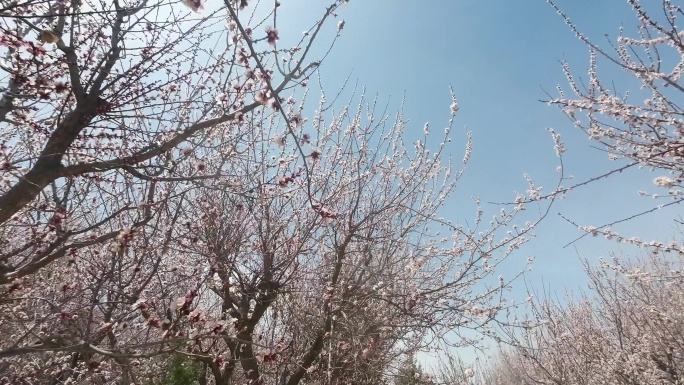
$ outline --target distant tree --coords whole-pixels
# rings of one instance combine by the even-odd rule
[[[409,354],[404,360],[399,368],[394,381],[394,385],[420,385],[425,384],[424,374],[422,369],[416,360],[415,356]]]
[[[500,383],[493,381],[495,378],[487,378],[487,381],[480,382],[481,378],[476,377],[476,373],[480,375],[483,371],[473,369],[480,369],[479,360],[471,365],[467,365],[460,357],[449,352],[445,356],[441,357],[437,366],[433,369],[434,385],[471,385],[488,384],[497,385]],[[489,368],[489,364],[485,367]]]
[[[168,360],[167,373],[161,381],[155,381],[154,384],[163,385],[200,385],[202,376],[200,365],[184,356],[180,355],[176,355]]]
[[[592,289],[585,295],[578,298],[569,297],[565,303],[546,299],[535,301],[530,319],[537,325],[522,331],[509,329],[512,347],[501,350],[498,365],[489,368],[490,377],[501,371],[515,384],[542,383],[571,384],[678,384],[683,382],[684,358],[684,275],[684,256],[675,260],[662,255],[654,255],[649,258],[631,262],[616,258],[610,263],[604,262],[598,267],[586,266]]]

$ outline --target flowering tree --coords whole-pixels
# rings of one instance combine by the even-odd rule
[[[623,219],[601,226],[580,226],[581,230],[593,235],[602,234],[609,238],[666,251],[679,246],[623,237],[611,230],[610,226],[659,209],[681,203],[681,183],[683,179],[682,136],[684,125],[678,100],[684,90],[680,83],[684,66],[684,51],[682,43],[682,34],[677,25],[677,17],[682,16],[682,8],[671,1],[664,1],[657,5],[635,0],[628,0],[638,19],[638,33],[631,37],[627,36],[622,27],[616,41],[605,49],[585,36],[562,10],[553,1],[547,0],[570,27],[577,37],[590,48],[590,64],[586,81],[580,79],[572,73],[567,61],[562,63],[571,93],[567,96],[564,88],[558,87],[558,96],[551,99],[550,104],[559,106],[577,127],[583,130],[590,140],[594,141],[604,148],[612,160],[623,161],[622,165],[606,173],[552,192],[549,196],[555,196],[634,167],[645,168],[658,173],[653,182],[657,188],[665,189],[665,193],[651,193],[640,190],[640,195],[649,195],[660,200],[656,207],[641,213],[631,213]],[[633,86],[616,87],[614,80],[601,75],[599,63],[605,63],[607,68],[620,69],[635,81]]]
[[[568,304],[564,305],[548,300],[537,301],[533,308],[534,318],[543,325],[515,334],[516,348],[503,350],[499,365],[489,369],[494,372],[503,369],[509,379],[517,378],[515,384],[540,383],[579,384],[633,384],[637,383],[660,384],[676,384],[681,382],[684,348],[681,329],[684,318],[681,311],[684,294],[681,273],[681,257],[676,261],[662,255],[654,255],[648,259],[630,263],[622,262],[617,257],[611,264],[603,262],[599,268],[587,268],[592,287],[592,297],[570,298]]]
[[[129,361],[121,362],[122,346],[142,340],[119,341],[113,333],[114,327],[128,327],[133,314],[130,305],[149,291],[162,294],[170,290],[162,281],[173,274],[169,253],[180,240],[173,236],[184,206],[200,185],[217,182],[224,173],[223,165],[235,154],[229,150],[247,131],[258,129],[247,121],[253,112],[278,114],[286,89],[305,81],[319,62],[309,57],[312,44],[340,3],[333,1],[301,41],[288,49],[278,46],[279,35],[275,25],[278,6],[235,0],[197,16],[201,2],[174,3],[166,1],[2,2],[1,33],[3,84],[0,106],[2,177],[0,192],[0,305],[4,307],[1,328],[8,337],[0,346],[3,358],[28,354],[33,363],[21,370],[27,381],[38,374],[54,376],[53,382],[77,377],[86,370],[99,370],[100,363],[91,357],[105,341],[120,353],[109,353],[127,382]],[[29,354],[46,350],[71,351],[70,362],[42,355]],[[234,142],[223,141],[218,148],[212,138],[232,130]],[[288,61],[273,67],[273,58],[284,54]],[[3,373],[20,372],[19,366]]]
[[[278,30],[270,27],[258,38],[256,29],[265,22],[254,20],[247,1],[227,2],[224,7],[198,19],[169,3],[143,1],[134,3],[67,3],[52,4],[44,3],[10,6],[4,11],[16,16],[4,18],[2,46],[7,48],[3,68],[7,73],[1,115],[5,129],[2,133],[3,180],[0,215],[7,250],[1,257],[0,283],[16,282],[64,256],[77,254],[80,248],[117,239],[122,228],[137,229],[158,221],[162,211],[174,205],[165,198],[182,196],[177,182],[194,182],[213,178],[221,169],[206,170],[200,151],[190,158],[179,147],[190,149],[215,132],[242,122],[246,114],[267,103],[278,111],[282,91],[297,81],[304,81],[317,62],[309,62],[308,53],[315,36],[338,5],[332,5],[299,45],[290,49],[259,48],[277,44]],[[290,61],[275,72],[262,67],[276,53],[289,54]],[[217,51],[202,48],[223,34],[232,45]],[[228,29],[211,27],[217,24],[217,18],[228,23]],[[270,11],[270,17],[275,17],[277,8]]]
[[[673,384],[682,382],[681,305],[682,293],[680,270],[684,251],[680,242],[646,242],[636,238],[627,238],[610,229],[611,224],[599,227],[580,227],[586,234],[597,235],[650,249],[651,254],[645,259],[630,262],[623,256],[617,257],[609,264],[604,262],[598,267],[585,266],[591,282],[591,292],[578,298],[569,296],[564,302],[548,299],[536,300],[522,330],[508,329],[510,346],[501,350],[498,359],[483,375],[492,383],[522,384],[539,383],[570,384]],[[602,145],[612,159],[625,161],[623,166],[571,187],[578,187],[612,175],[631,167],[642,167],[660,173],[652,182],[659,188],[668,189],[666,194],[639,193],[663,200],[656,208],[628,217],[624,220],[681,202],[683,124],[678,99],[683,89],[680,83],[684,61],[684,51],[676,19],[682,15],[681,7],[667,0],[657,4],[628,0],[639,21],[637,37],[627,37],[622,29],[616,42],[606,50],[588,39],[553,1],[549,2],[575,33],[591,50],[588,81],[583,82],[573,75],[567,63],[562,63],[573,96],[567,96],[559,86],[559,95],[549,102],[558,106],[592,140]],[[622,70],[636,81],[632,94],[620,90],[600,75],[598,63],[605,63]],[[562,194],[570,190],[562,188],[550,195]]]
[[[252,384],[347,383],[376,384],[386,380],[388,367],[400,353],[413,353],[438,340],[457,346],[474,342],[447,333],[458,329],[481,329],[506,306],[502,295],[516,274],[496,279],[494,270],[500,261],[528,240],[536,221],[514,228],[511,223],[521,207],[502,212],[487,225],[479,206],[472,227],[438,217],[462,172],[443,156],[454,120],[436,140],[426,123],[422,140],[407,144],[403,138],[408,124],[400,112],[393,118],[356,92],[349,103],[336,111],[324,95],[314,113],[307,114],[305,83],[321,62],[309,58],[314,40],[327,33],[324,25],[345,1],[334,1],[295,47],[281,48],[276,23],[280,5],[228,0],[216,10],[195,0],[178,3],[142,1],[2,3],[5,86],[0,107],[3,164],[0,191],[0,333],[9,337],[0,343],[0,382],[69,384],[77,382],[136,384],[163,379],[171,358],[191,368],[201,383],[227,384],[239,381]],[[472,144],[468,133],[463,165],[468,161]],[[345,25],[340,21],[330,32],[335,39]],[[453,97],[451,115],[459,109]]]
[[[188,239],[177,247],[173,261],[183,267],[174,273],[193,278],[194,284],[177,292],[189,294],[168,299],[173,305],[170,330],[193,340],[176,351],[204,364],[216,384],[243,377],[249,383],[342,383],[381,384],[397,355],[425,348],[432,338],[441,340],[454,328],[480,328],[503,307],[500,297],[507,284],[497,281],[494,287],[479,286],[493,274],[493,266],[527,240],[532,223],[512,236],[496,238],[494,231],[507,226],[518,211],[506,212],[485,232],[453,224],[436,216],[462,174],[441,160],[451,128],[447,129],[433,153],[425,146],[433,136],[425,125],[425,137],[408,148],[402,139],[407,123],[400,113],[394,117],[376,113],[375,100],[367,107],[363,95],[359,105],[327,117],[325,97],[310,120],[313,132],[294,104],[284,108],[288,116],[294,117],[293,134],[287,140],[279,135],[284,128],[267,116],[255,122],[261,129],[252,133],[252,145],[234,149],[243,155],[240,162],[231,163],[229,174],[242,175],[240,190],[207,189],[188,202],[175,238]],[[150,313],[145,301],[137,303],[141,316],[157,321],[167,316],[162,312]],[[469,143],[464,160],[469,158]]]

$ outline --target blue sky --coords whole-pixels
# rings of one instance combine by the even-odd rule
[[[562,135],[568,149],[565,159],[566,172],[575,176],[578,181],[604,172],[616,166],[605,154],[590,147],[591,143],[557,109],[539,101],[546,98],[545,90],[554,95],[556,85],[566,85],[559,61],[566,59],[576,75],[585,76],[589,60],[588,48],[577,40],[555,11],[543,0],[506,1],[455,0],[410,1],[402,0],[352,0],[338,12],[346,22],[341,38],[322,67],[324,87],[336,91],[347,75],[381,98],[390,101],[390,108],[398,109],[402,96],[406,96],[405,112],[419,136],[426,121],[435,129],[447,124],[449,117],[449,84],[453,85],[460,105],[455,127],[465,127],[475,135],[473,155],[459,189],[443,212],[443,216],[462,220],[463,206],[471,207],[470,196],[479,195],[483,202],[512,201],[515,190],[523,192],[528,188],[522,174],[529,173],[536,183],[550,189],[554,186],[558,162],[547,127],[552,127]],[[569,247],[562,247],[582,234],[556,215],[562,214],[582,225],[602,225],[654,206],[653,199],[638,196],[639,189],[657,192],[651,181],[657,174],[642,170],[635,170],[575,191],[564,201],[558,202],[538,231],[538,238],[512,257],[511,270],[531,256],[536,258],[529,280],[535,288],[541,289],[542,280],[547,289],[559,292],[586,287],[579,257],[595,260],[614,251],[636,256],[640,250],[601,239],[585,238]],[[615,37],[621,24],[629,31],[636,26],[636,19],[626,1],[558,0],[558,4],[586,35],[601,43],[605,42],[604,33]],[[671,220],[680,210],[676,207],[613,227],[626,235],[668,241],[675,235]],[[302,22],[320,15],[324,5],[320,1],[285,0],[278,27],[282,37],[300,33],[307,24]],[[607,63],[599,63],[602,76],[634,89],[634,83],[624,83],[625,75]],[[464,144],[463,135],[457,134],[450,146],[456,159],[461,159]],[[499,206],[489,205],[484,208],[497,213]],[[525,295],[522,287],[518,296]]]

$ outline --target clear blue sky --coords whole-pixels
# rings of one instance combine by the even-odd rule
[[[324,84],[330,90],[338,89],[347,74],[374,94],[392,101],[391,106],[398,109],[402,95],[406,95],[406,115],[414,125],[416,134],[421,133],[423,123],[429,121],[434,130],[445,126],[449,116],[449,84],[453,85],[460,104],[455,126],[473,130],[475,144],[472,158],[462,184],[442,214],[458,220],[464,206],[470,207],[469,196],[480,195],[483,201],[512,201],[514,190],[523,192],[528,188],[522,174],[528,172],[538,184],[552,190],[555,181],[557,161],[547,126],[562,134],[567,146],[566,171],[578,180],[596,175],[615,166],[602,152],[590,148],[590,143],[557,109],[539,101],[547,98],[542,89],[554,94],[556,84],[567,84],[558,60],[568,59],[575,74],[584,76],[588,67],[588,50],[573,34],[551,7],[544,0],[443,0],[421,1],[395,0],[351,0],[339,13],[346,23],[342,36],[322,68]],[[521,264],[530,256],[537,257],[529,280],[539,289],[542,279],[548,288],[559,292],[584,287],[586,282],[578,256],[594,260],[620,249],[634,256],[639,250],[604,240],[586,238],[567,248],[562,247],[582,233],[556,216],[559,212],[583,225],[602,225],[651,207],[655,201],[637,195],[638,190],[657,192],[651,181],[657,174],[642,170],[628,173],[574,192],[565,201],[559,202],[537,232],[538,238],[512,257]],[[558,0],[558,4],[585,34],[603,43],[605,34],[616,37],[620,24],[630,31],[636,26],[636,19],[626,1]],[[674,235],[671,218],[677,215],[676,207],[613,228],[631,236],[668,241]],[[279,26],[282,36],[303,30],[301,22],[319,15],[323,7],[320,1],[285,0]],[[599,69],[605,79],[614,78],[619,83],[625,76],[614,67],[603,65]],[[455,159],[461,159],[464,142],[457,136],[451,145]],[[497,212],[499,207],[487,205],[486,210]]]

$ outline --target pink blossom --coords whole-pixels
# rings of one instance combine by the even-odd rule
[[[194,12],[198,12],[203,9],[203,5],[201,0],[181,0],[182,4],[189,8]]]
[[[279,39],[278,32],[275,28],[269,27],[266,30],[267,37],[267,41],[269,45],[275,46],[276,43]]]

